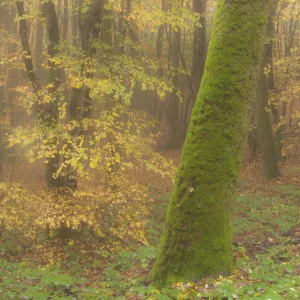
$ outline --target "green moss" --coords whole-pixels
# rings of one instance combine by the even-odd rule
[[[153,270],[153,283],[159,287],[165,286],[175,281],[183,281],[196,280],[206,275],[230,273],[234,269],[232,243],[231,206],[234,198],[235,186],[240,167],[243,150],[243,144],[248,124],[248,111],[254,96],[259,60],[263,47],[262,38],[265,34],[268,16],[268,4],[266,0],[219,0],[213,27],[213,31],[204,73],[198,97],[193,110],[189,128],[168,209],[165,227],[161,242],[157,261]]]

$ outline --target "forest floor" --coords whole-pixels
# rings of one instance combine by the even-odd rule
[[[73,243],[47,245],[33,248],[30,244],[22,243],[23,236],[17,236],[13,233],[2,235],[0,227],[0,299],[104,299],[235,299],[300,299],[300,230],[299,226],[300,206],[300,160],[288,160],[280,163],[281,177],[267,181],[262,178],[259,161],[245,163],[238,183],[237,196],[233,217],[235,259],[237,267],[231,276],[226,277],[220,276],[216,278],[210,277],[197,282],[175,283],[173,287],[159,291],[151,286],[151,269],[155,258],[172,184],[170,180],[163,180],[156,175],[145,174],[140,170],[128,175],[132,181],[146,185],[153,201],[148,203],[149,212],[146,229],[146,235],[150,245],[132,244],[125,250],[115,253],[101,249],[92,237],[79,238]],[[6,180],[19,183],[35,193],[44,188],[43,166],[16,162],[5,167]],[[180,152],[168,151],[163,154],[178,164]],[[98,185],[96,181],[90,183],[89,190]]]

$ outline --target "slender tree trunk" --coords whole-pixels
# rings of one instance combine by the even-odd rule
[[[193,8],[194,12],[200,14],[199,19],[199,23],[201,27],[197,26],[194,26],[193,54],[192,67],[191,78],[192,82],[192,86],[191,93],[184,106],[183,118],[182,119],[181,139],[184,140],[186,135],[187,130],[190,116],[191,109],[195,102],[199,89],[204,70],[205,63],[207,51],[206,28],[204,13],[205,13],[207,0],[193,0]]]
[[[73,45],[77,45],[78,25],[78,13],[77,8],[78,10],[78,4],[77,6],[78,1],[76,0],[72,0],[72,6],[71,11],[72,9],[71,23],[72,39]]]
[[[196,100],[204,70],[205,63],[207,50],[206,37],[206,29],[204,13],[205,13],[206,5],[207,0],[202,0],[200,1],[194,0],[194,11],[200,14],[199,21],[201,27],[195,27],[194,33],[193,58],[192,70],[193,92],[193,103]]]
[[[17,83],[19,72],[16,68],[10,68],[7,70],[2,66],[0,66],[0,74],[2,82],[0,89],[1,98],[0,118],[4,115],[4,110],[9,108],[10,112],[10,117],[6,125],[11,127],[15,119],[15,113],[13,100],[15,95],[15,90]],[[18,32],[16,24],[14,21],[16,18],[16,11],[15,6],[11,3],[6,2],[6,5],[3,4],[0,9],[1,13],[1,20],[3,24],[3,29],[9,34],[7,35],[16,36]],[[0,151],[1,152],[2,160],[6,159],[9,163],[15,155],[15,149],[6,147],[5,138],[5,129],[2,123],[2,132],[0,129],[1,135],[2,143]],[[10,53],[16,53],[17,49],[16,45],[12,43],[6,50]]]
[[[258,129],[260,146],[261,146],[262,156],[263,176],[267,179],[274,178],[280,176],[280,172],[277,163],[277,157],[275,143],[273,135],[270,117],[269,106],[268,101],[269,97],[268,86],[268,77],[264,73],[264,68],[268,65],[267,49],[271,45],[267,45],[263,60],[261,65],[259,79],[257,87],[256,96],[256,107],[257,125]]]
[[[163,116],[165,105],[164,101],[162,101],[156,91],[139,91],[147,95],[147,97],[141,96],[137,96],[141,99],[145,99],[140,106],[153,117],[158,121],[157,124],[159,126]],[[158,78],[163,79],[164,74],[163,73],[163,69],[162,64],[164,39],[165,29],[165,25],[161,24],[158,29],[157,33],[156,42],[156,58],[159,65],[158,70],[156,74]],[[166,9],[166,0],[161,0],[161,9],[165,11]]]
[[[38,80],[34,71],[33,63],[31,55],[30,47],[28,41],[28,31],[26,21],[25,19],[21,19],[24,17],[25,13],[24,6],[23,2],[19,1],[16,1],[16,4],[18,12],[19,17],[21,18],[19,22],[20,27],[19,29],[21,42],[24,53],[24,58],[27,74],[32,85],[35,93],[39,92],[40,86]]]
[[[59,26],[58,21],[58,17],[53,1],[49,1],[42,4],[42,12],[46,20],[47,50],[49,58],[48,62],[49,72],[49,83],[51,83],[51,86],[48,91],[52,98],[51,103],[47,104],[42,116],[43,121],[48,127],[56,126],[58,121],[58,105],[57,103],[59,95],[58,89],[61,83],[61,76],[60,71],[54,64],[51,59],[55,58],[58,54],[58,47],[60,43]],[[49,158],[47,165],[46,172],[46,178],[47,186],[50,188],[60,187],[65,185],[65,183],[62,175],[54,176],[57,171],[59,167],[60,162],[60,158],[58,148],[56,154],[55,152],[54,157]]]
[[[68,0],[64,0],[63,9],[63,14],[62,31],[62,39],[63,41],[67,39],[68,37],[69,18],[69,4]]]
[[[93,42],[98,39],[100,34],[103,8],[107,0],[93,0],[90,4],[89,9],[84,13],[78,13],[78,18],[76,22],[73,18],[72,21],[72,33],[75,44],[75,33],[77,36],[77,30],[74,28],[76,24],[78,24],[80,39],[80,43],[81,49],[87,57],[91,58],[95,55],[97,48],[93,46]],[[90,88],[86,86],[80,89],[73,88],[70,105],[70,119],[72,120],[80,118],[86,118],[90,117],[91,110],[92,100],[90,96]],[[86,72],[86,76],[92,79],[93,73]],[[82,3],[76,1],[79,7],[81,7]],[[74,7],[74,2],[72,7],[73,11],[78,6]]]
[[[277,164],[278,160],[275,141],[272,130],[272,126],[270,117],[269,100],[269,92],[274,89],[273,59],[272,52],[272,39],[266,44],[263,58],[261,64],[259,78],[256,93],[256,116],[259,139],[260,147],[261,145],[262,156],[263,176],[267,179],[274,178],[280,176],[280,172]],[[269,19],[268,30],[268,34],[271,38],[274,32],[273,27],[273,17],[271,12]],[[263,73],[266,67],[270,67],[270,72],[267,74]]]
[[[60,72],[50,58],[48,62],[49,72],[49,82],[52,84],[48,91],[53,98],[52,102],[47,104],[44,110],[41,104],[37,104],[37,110],[38,116],[45,125],[51,127],[56,126],[58,113],[57,98],[59,96],[58,89],[60,85]],[[17,10],[20,18],[19,24],[20,26],[20,35],[22,47],[25,53],[24,58],[27,74],[32,85],[34,93],[38,96],[41,89],[40,83],[38,79],[34,68],[28,41],[28,31],[26,21],[23,17],[25,15],[24,4],[20,1],[16,1]],[[55,58],[58,53],[58,48],[60,40],[59,35],[58,21],[55,7],[52,1],[42,3],[42,10],[46,20],[47,26],[46,30],[47,36],[47,46],[48,56],[51,58]],[[66,186],[74,188],[76,184],[70,174],[60,175],[55,177],[53,176],[57,171],[59,167],[59,157],[58,152],[48,160],[45,177],[48,188],[52,188]]]
[[[44,29],[40,20],[37,20],[36,30],[36,38],[35,43],[36,41],[35,48],[35,66],[37,75],[40,80],[41,84],[45,83],[45,73],[42,67],[42,63],[43,47],[43,43]]]
[[[175,91],[168,95],[166,102],[166,117],[168,129],[167,135],[166,148],[171,149],[177,149],[181,146],[179,135],[179,106],[178,108],[179,101],[178,97]],[[169,53],[171,71],[172,73],[172,82],[174,89],[178,88],[179,79],[177,71],[179,67],[180,56],[181,34],[180,28],[176,31],[171,29],[169,33],[169,47],[170,55]]]
[[[80,1],[76,0],[76,6],[72,2],[72,11],[79,9],[77,21],[72,18],[72,28],[73,42],[80,45],[81,49],[86,56],[87,57],[92,58],[96,54],[97,48],[93,44],[99,37],[101,30],[102,14],[106,0],[92,0],[88,9],[85,13],[81,12],[80,9],[83,3]],[[89,118],[91,115],[92,98],[90,96],[90,89],[87,85],[81,88],[73,88],[70,101],[69,112],[69,120],[76,120],[80,122],[81,118]],[[79,35],[79,41],[78,43],[75,34],[77,35],[77,30],[73,27],[78,23]],[[76,132],[72,132],[72,135],[83,134],[83,128],[81,128]],[[93,73],[86,71],[86,78],[93,78]],[[82,66],[82,71],[84,71],[84,66]]]
[[[180,164],[178,168],[172,193],[167,213],[165,226],[156,263],[153,272],[154,285],[161,287],[168,285],[173,282],[195,280],[210,274],[229,274],[233,269],[232,230],[231,213],[236,183],[243,155],[244,140],[248,130],[248,114],[255,92],[260,59],[263,49],[263,39],[266,33],[269,13],[268,0],[218,0],[218,4],[207,59],[199,93],[193,110]]]
[[[101,18],[103,10],[104,5],[106,0],[93,0],[90,5],[88,10],[84,15],[79,14],[79,30],[80,36],[81,48],[85,54],[89,57],[93,57],[95,55],[97,48],[93,44],[94,41],[99,38],[100,31],[101,27],[101,23],[102,19]],[[90,117],[91,111],[92,100],[90,96],[90,88],[85,85],[83,93],[83,113],[82,115],[84,119]],[[87,78],[92,78],[93,74],[88,72],[86,74]]]
[[[25,12],[24,7],[24,3],[21,1],[16,1],[16,5],[19,18],[20,18],[19,23],[19,31],[21,43],[24,54],[24,61],[27,74],[28,77],[31,84],[33,88],[34,93],[37,95],[40,90],[40,84],[35,72],[35,70],[33,64],[30,47],[28,41],[28,32],[26,20],[24,18]],[[41,105],[36,105],[36,107],[37,113],[41,113],[42,109]]]
[[[269,45],[266,49],[266,55],[268,59],[270,66],[270,71],[268,75],[268,82],[269,90],[275,91],[275,87],[274,69],[273,60],[273,50],[274,42],[270,39],[269,44]],[[276,156],[278,161],[283,158],[282,157],[282,152],[284,137],[284,129],[283,125],[279,125],[279,126],[275,131],[274,136],[276,151]],[[272,102],[271,101],[270,108],[274,119],[274,123],[277,125],[281,123],[281,120],[279,111],[278,107],[279,106]],[[276,15],[276,7],[277,6],[273,5],[271,18],[272,18],[271,22],[269,22],[269,36],[274,37],[272,36],[276,33],[274,28],[273,19]],[[280,48],[280,45],[277,45],[277,48]],[[276,55],[280,56],[280,52]],[[277,22],[279,22],[278,19]]]
[[[281,160],[283,157],[282,158],[282,153],[284,138],[284,129],[283,125],[278,125],[280,126],[276,129],[274,137],[275,137],[276,152],[277,160]],[[275,104],[271,104],[271,109],[274,119],[275,124],[279,124],[281,121],[280,114],[278,108],[273,105]]]
[[[253,102],[250,114],[250,128],[248,132],[247,139],[248,137],[248,144],[250,152],[251,152],[250,161],[254,161],[257,157],[259,144],[258,141],[258,136],[256,120],[256,104],[254,100]]]
[[[158,29],[156,44],[156,57],[158,61],[161,61],[163,54],[164,33],[164,29],[165,29],[164,25],[161,25]],[[153,115],[159,123],[161,121],[164,109],[164,105],[157,94],[156,96],[155,94],[154,101]],[[163,68],[160,64],[157,76],[162,79],[164,75]],[[162,2],[162,7],[163,9],[165,5],[164,0]]]

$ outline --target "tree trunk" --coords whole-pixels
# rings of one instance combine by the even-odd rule
[[[101,26],[103,8],[106,0],[93,0],[90,4],[89,8],[84,15],[79,15],[79,28],[81,47],[85,55],[89,57],[93,57],[96,53],[97,49],[93,44],[99,37]],[[83,98],[83,113],[82,117],[86,118],[90,117],[91,110],[92,100],[90,96],[90,88],[84,85]],[[87,78],[93,78],[93,73],[87,71],[86,74]]]
[[[16,5],[18,13],[19,19],[20,17],[19,24],[19,30],[22,48],[24,53],[24,60],[27,73],[29,80],[30,81],[33,88],[35,94],[37,94],[40,89],[40,84],[38,80],[34,69],[33,64],[30,48],[28,41],[28,31],[27,26],[26,19],[24,19],[25,12],[24,7],[24,3],[21,1],[16,1]],[[38,112],[41,112],[39,106],[38,108]]]
[[[266,52],[261,65],[259,79],[257,87],[256,96],[256,110],[257,124],[259,136],[259,142],[261,147],[262,155],[262,159],[263,175],[265,179],[274,178],[280,176],[280,172],[277,163],[277,157],[275,143],[272,130],[268,101],[269,96],[268,87],[268,77],[264,73],[264,68],[268,63],[268,59]],[[269,46],[267,44],[266,48]]]
[[[194,0],[194,11],[200,14],[199,21],[201,27],[195,27],[194,33],[193,58],[192,70],[193,92],[193,102],[196,100],[204,70],[205,63],[207,50],[206,39],[206,31],[204,13],[205,13],[206,5],[207,0],[202,0],[200,1]]]
[[[60,71],[51,60],[57,56],[58,52],[57,46],[58,48],[60,41],[58,21],[58,17],[53,1],[49,1],[42,4],[42,12],[46,20],[47,50],[49,58],[48,62],[49,72],[49,83],[53,83],[52,84],[48,91],[53,99],[51,103],[47,104],[45,109],[42,115],[42,119],[46,126],[57,126],[58,108],[57,99],[59,96],[58,91],[61,81]],[[59,168],[60,160],[58,148],[56,152],[53,157],[49,158],[46,169],[45,177],[48,188],[53,188],[65,186],[64,177],[66,177],[58,173],[58,176],[54,176]]]
[[[137,104],[138,109],[142,108],[153,117],[157,120],[157,128],[159,127],[164,113],[165,105],[164,101],[161,100],[157,92],[158,91],[143,91],[138,83],[139,89],[139,93],[143,94],[137,95],[139,100],[134,99]],[[163,80],[164,75],[163,64],[163,50],[164,42],[165,28],[165,24],[161,24],[158,28],[157,32],[156,43],[156,59],[159,65],[156,76]],[[161,9],[166,12],[166,0],[161,0]],[[143,99],[142,101],[139,99]]]
[[[73,45],[77,45],[78,43],[77,34],[78,36],[78,11],[77,13],[78,5],[78,0],[72,0],[72,5],[71,14],[72,12],[71,19],[71,25],[72,41]]]
[[[35,56],[35,63],[36,73],[39,79],[41,84],[45,83],[45,78],[44,80],[45,74],[44,70],[42,66],[43,44],[43,38],[44,32],[43,28],[42,23],[41,21],[37,19],[36,22],[36,33]]]
[[[49,82],[52,84],[48,91],[52,95],[53,99],[52,102],[47,104],[45,110],[41,104],[37,105],[38,116],[44,124],[46,126],[56,126],[58,113],[57,101],[55,98],[60,96],[58,94],[58,89],[60,85],[60,72],[50,58],[48,62],[49,72]],[[16,5],[19,17],[20,17],[20,35],[22,47],[25,54],[24,58],[26,70],[34,92],[38,96],[41,89],[40,83],[37,77],[33,64],[30,48],[28,41],[28,30],[26,22],[23,18],[25,14],[24,5],[22,1],[16,1]],[[59,35],[58,21],[55,7],[52,1],[42,3],[42,9],[46,20],[47,26],[46,30],[47,34],[47,44],[48,56],[51,58],[55,58],[58,53],[58,49],[57,48],[60,42]],[[75,182],[71,174],[60,175],[54,178],[54,175],[57,171],[59,167],[59,157],[58,152],[48,160],[45,177],[48,188],[63,187],[61,186],[74,188],[76,185],[76,179]]]
[[[164,29],[165,29],[164,25],[160,25],[158,29],[156,44],[156,57],[158,62],[162,61],[163,54],[164,34]],[[157,94],[153,97],[154,101],[153,112],[152,114],[158,122],[158,125],[161,121],[164,109],[164,104],[161,100],[158,94]],[[163,68],[160,64],[157,74],[158,78],[163,79],[164,73]],[[163,0],[162,3],[162,9],[164,9],[165,5],[165,1]]]
[[[268,101],[269,99],[269,90],[272,90],[274,88],[274,84],[272,58],[272,41],[268,41],[270,42],[265,46],[265,50],[260,69],[259,74],[259,79],[256,92],[256,112],[257,126],[262,155],[262,159],[263,175],[265,179],[274,178],[280,176],[280,173],[277,162],[278,162],[277,158],[276,147],[271,125],[269,105]],[[268,29],[268,33],[271,38],[273,25],[272,15],[270,15]],[[264,70],[268,65],[271,71],[268,75],[264,74]]]
[[[205,13],[207,0],[193,0],[193,11],[201,15],[199,17],[199,22],[202,27],[194,26],[193,54],[192,67],[191,77],[192,83],[192,88],[191,93],[184,106],[183,111],[182,125],[181,134],[181,140],[184,140],[186,135],[190,114],[191,109],[195,102],[199,89],[204,70],[205,63],[207,51],[206,31],[206,27],[204,13]]]
[[[62,31],[62,37],[63,41],[67,40],[68,36],[69,18],[69,4],[68,0],[64,0],[63,14]]]
[[[251,162],[255,160],[257,157],[259,144],[258,141],[259,140],[258,136],[256,120],[256,105],[255,101],[253,101],[251,109],[249,118],[250,124],[250,128],[248,132],[247,138],[248,140],[248,144],[250,152],[250,160]]]
[[[166,102],[166,117],[168,129],[167,136],[166,148],[171,149],[177,149],[180,147],[179,128],[179,115],[178,106],[179,100],[175,90],[170,94],[168,96]],[[171,75],[172,77],[172,82],[174,89],[178,88],[179,79],[178,74],[180,55],[181,32],[179,28],[176,32],[170,29],[169,36],[169,49],[170,53],[169,54],[171,70],[170,71],[175,73]]]
[[[13,67],[7,69],[3,66],[1,66],[2,76],[0,75],[3,81],[2,89],[1,94],[2,100],[2,113],[4,116],[4,112],[7,108],[10,112],[10,115],[6,122],[6,126],[2,126],[2,149],[0,149],[1,153],[2,159],[8,162],[12,162],[16,154],[14,147],[8,148],[5,142],[5,127],[7,126],[11,128],[14,124],[15,120],[18,119],[16,110],[14,108],[14,104],[12,100],[16,97],[16,92],[17,82],[21,75],[22,77],[22,72]],[[3,22],[3,29],[7,32],[9,36],[16,36],[18,32],[15,20],[17,15],[16,14],[16,10],[14,4],[8,2],[0,7],[1,14],[1,18]],[[16,53],[17,49],[17,45],[12,42],[6,50],[10,53]]]
[[[154,285],[160,287],[166,286],[175,281],[186,281],[199,279],[204,276],[212,274],[229,274],[234,268],[232,244],[232,231],[231,210],[235,191],[235,187],[243,155],[244,141],[248,128],[248,112],[254,97],[260,59],[263,49],[263,38],[266,34],[269,12],[268,1],[262,0],[219,0],[212,33],[207,59],[199,93],[193,110],[180,164],[178,168],[166,218],[165,228],[162,237],[157,260],[154,267],[153,274]]]

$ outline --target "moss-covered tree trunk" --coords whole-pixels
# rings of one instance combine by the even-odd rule
[[[165,226],[156,263],[153,272],[153,279],[154,285],[161,287],[169,284],[174,281],[182,281],[195,280],[210,274],[226,274],[231,272],[234,267],[233,259],[231,209],[234,197],[236,180],[238,176],[242,158],[244,141],[248,128],[248,112],[254,98],[260,59],[263,51],[263,38],[266,34],[269,12],[268,0],[219,0],[213,26],[213,30],[209,47],[207,59],[199,93],[193,110],[180,164],[177,171],[175,182],[168,209]]]

